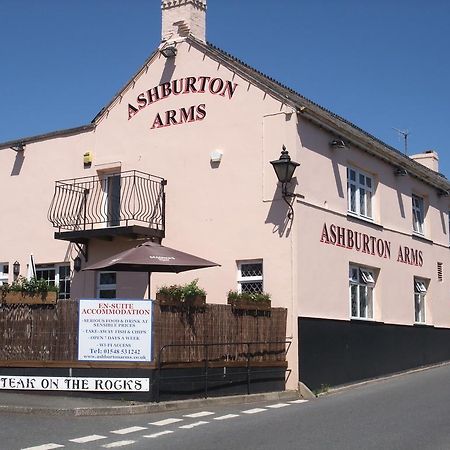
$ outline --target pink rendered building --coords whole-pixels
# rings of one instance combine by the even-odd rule
[[[128,248],[145,239],[163,240],[164,244],[220,263],[219,268],[177,275],[153,274],[150,295],[162,284],[198,279],[208,292],[208,302],[225,303],[229,289],[269,292],[274,306],[288,308],[287,336],[293,343],[288,356],[291,373],[287,388],[297,388],[299,380],[314,389],[322,384],[340,384],[450,359],[449,267],[449,181],[438,172],[438,155],[432,150],[409,158],[357,127],[210,44],[205,40],[206,0],[162,1],[162,42],[116,96],[85,126],[0,144],[0,174],[4,191],[15,193],[2,199],[0,282],[13,280],[13,264],[25,276],[30,253],[34,255],[38,276],[60,284],[60,299],[93,297],[142,298],[147,295],[147,275],[140,273],[101,273],[76,271],[74,261],[84,266]],[[270,162],[279,158],[283,144],[298,167],[284,194]],[[17,204],[27,205],[27,221]]]

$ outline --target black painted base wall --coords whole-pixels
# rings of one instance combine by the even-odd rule
[[[159,401],[195,398],[243,394],[247,394],[248,385],[246,367],[225,368],[208,368],[208,385],[205,389],[205,368],[188,368],[162,369],[159,384]],[[27,391],[36,394],[72,396],[92,398],[116,399],[148,402],[158,400],[158,380],[157,371],[153,369],[77,369],[73,368],[72,377],[137,378],[150,378],[150,392],[133,393],[121,392],[89,392],[67,391]],[[273,367],[250,367],[250,393],[281,391],[285,390],[285,368]],[[69,368],[0,368],[0,376],[5,375],[14,376],[69,377]],[[7,392],[26,392],[17,390]]]
[[[299,329],[299,362],[300,380],[311,389],[320,389],[322,385],[334,386],[394,373],[409,369],[450,360],[450,329],[437,328],[426,326],[413,326],[395,325],[362,321],[345,321],[300,317],[298,321]]]

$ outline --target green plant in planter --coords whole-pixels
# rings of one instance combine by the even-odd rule
[[[48,292],[58,292],[58,288],[54,285],[50,285],[46,280],[31,278],[30,280],[20,275],[17,279],[10,284],[4,283],[1,288],[3,293],[14,292],[20,292],[28,294],[44,294]]]
[[[235,290],[229,290],[227,297],[229,302],[233,302],[243,300],[241,301],[246,301],[254,303],[261,303],[265,302],[266,303],[271,301],[271,296],[267,293],[240,293]]]
[[[163,286],[158,289],[157,293],[177,300],[181,302],[194,298],[198,296],[202,297],[206,297],[206,291],[202,288],[198,286],[198,278],[189,283],[182,285],[177,285]]]

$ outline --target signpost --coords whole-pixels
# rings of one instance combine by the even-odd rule
[[[79,314],[78,359],[82,361],[114,361],[149,362],[152,358],[151,346],[152,328],[152,301],[147,300],[93,299],[80,299]]]

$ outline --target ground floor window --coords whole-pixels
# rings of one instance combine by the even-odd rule
[[[425,301],[427,290],[426,281],[414,278],[414,298],[415,314],[414,321],[417,323],[425,323],[426,319],[425,314]]]
[[[116,287],[117,289],[116,280],[116,272],[98,272],[97,294],[97,298],[106,299],[112,299],[116,298]]]
[[[5,283],[8,283],[9,265],[9,264],[5,262],[6,263],[1,262],[0,265],[0,286]]]
[[[37,264],[36,267],[36,279],[46,280],[50,285],[58,287],[58,299],[70,299],[70,289],[71,279],[70,264]]]
[[[373,319],[373,313],[374,309],[373,302],[373,293],[375,282],[374,274],[373,270],[357,266],[351,265],[349,269],[349,292],[351,317],[361,319]]]
[[[254,260],[252,261],[238,261],[238,277],[237,275],[238,291],[240,293],[248,293],[252,294],[257,293],[263,293],[263,264],[262,260]]]

